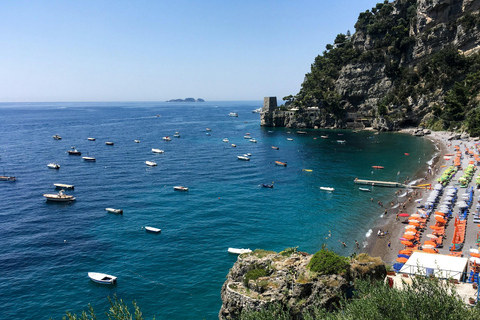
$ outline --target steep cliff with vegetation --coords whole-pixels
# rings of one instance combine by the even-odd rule
[[[325,51],[316,57],[298,93],[285,97],[285,106],[281,106],[282,118],[274,124],[296,127],[311,127],[316,126],[344,128],[353,123],[369,124],[378,130],[395,130],[405,126],[421,125],[436,129],[462,130],[474,135],[480,135],[480,0],[398,0],[393,2],[378,3],[375,7],[360,14],[353,35],[349,33],[337,35],[333,44],[328,44]]]

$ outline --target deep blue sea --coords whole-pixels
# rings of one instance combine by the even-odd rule
[[[17,182],[0,182],[0,319],[61,319],[67,310],[78,314],[90,304],[102,315],[109,307],[107,297],[115,295],[129,303],[135,299],[146,317],[160,319],[216,319],[221,305],[220,291],[226,275],[238,257],[227,253],[227,247],[275,250],[297,246],[303,251],[314,253],[324,244],[343,255],[353,254],[355,239],[362,243],[382,211],[376,201],[390,201],[394,190],[376,187],[369,193],[359,191],[352,181],[356,178],[401,181],[426,168],[436,149],[428,140],[403,134],[322,130],[307,130],[307,135],[297,135],[293,129],[260,127],[260,115],[250,112],[262,106],[262,101],[245,102],[166,103],[162,102],[80,103],[0,103],[0,175],[17,176]],[[42,194],[56,192],[53,183],[75,184],[75,191],[65,191],[78,199],[71,204],[47,203]],[[100,272],[118,276],[117,286],[100,285],[90,281],[86,272]],[[96,157],[97,162],[84,162],[82,158],[66,154],[73,145],[87,156]],[[161,234],[145,233],[143,226],[162,228]],[[107,207],[124,209],[123,216],[105,212]],[[243,153],[251,153],[251,162],[236,160]],[[56,171],[46,167],[49,162],[58,162],[62,168]],[[163,136],[173,136],[176,131],[182,136],[165,143]],[[188,186],[189,192],[173,191],[175,185]],[[146,160],[157,161],[158,167],[146,167]],[[151,148],[165,149],[165,154],[152,154]],[[319,186],[334,187],[335,192],[320,191]],[[260,184],[273,182],[274,189],[261,188]],[[287,162],[287,167],[275,166],[275,160]],[[385,166],[385,170],[372,170],[371,165]],[[243,138],[248,132],[258,143]],[[239,117],[230,117],[229,112],[237,112]],[[55,134],[61,135],[62,140],[53,140]],[[349,247],[343,248],[339,241],[345,241]],[[114,142],[113,146],[104,145],[106,141]],[[97,141],[87,141],[87,137],[94,137]],[[319,138],[327,133],[330,139]]]

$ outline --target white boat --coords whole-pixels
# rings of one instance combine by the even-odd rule
[[[61,140],[62,138],[62,137],[58,135],[54,135],[53,138],[56,140]]]
[[[119,214],[123,214],[123,210],[122,209],[106,208],[105,210],[108,212]]]
[[[161,229],[147,226],[144,227],[147,232],[158,233],[162,232],[161,231]]]
[[[180,186],[174,186],[173,189],[179,191],[187,191],[189,190],[188,187]]]
[[[60,169],[60,165],[57,163],[49,163],[48,165],[47,163],[47,167],[53,169]]]
[[[227,143],[230,141],[226,138],[225,137],[222,141],[226,143]]]
[[[140,140],[134,140],[135,143],[140,143]]]
[[[230,112],[229,115],[231,117],[238,117],[238,113],[232,112]]]
[[[330,187],[319,187],[320,189],[326,191],[331,191],[329,192],[336,190],[334,188]]]
[[[328,135],[322,135],[321,138],[326,139],[328,139]]]
[[[152,152],[155,153],[164,153],[164,150],[152,148]]]
[[[171,138],[168,136],[166,136],[162,138],[164,139],[162,140],[167,141],[171,141]]]
[[[245,139],[252,139],[252,137],[248,135],[244,136]]]
[[[74,189],[74,185],[63,184],[59,183],[55,183],[54,185],[56,188],[65,189]]]
[[[110,275],[102,273],[90,272],[88,272],[88,275],[91,280],[98,283],[105,284],[115,284],[117,279],[117,277]]]
[[[244,156],[237,156],[237,157],[239,160],[250,161],[250,158],[248,156],[242,155]]]
[[[249,253],[253,251],[249,249],[237,248],[228,248],[228,252],[234,254],[238,254]]]
[[[157,163],[152,161],[146,161],[146,163],[145,161],[146,165],[151,166],[157,166]]]
[[[211,131],[211,129],[210,128],[206,128],[206,131]]]
[[[94,157],[82,157],[84,161],[95,162],[96,160],[96,158]]]
[[[71,195],[68,195],[64,194],[64,190],[60,190],[58,194],[43,194],[47,201],[61,202],[65,202],[74,201],[76,198]]]
[[[293,141],[293,139],[291,138],[287,138],[288,141]]]
[[[367,188],[365,188],[359,187],[359,189],[360,191],[371,192],[371,189]]]
[[[0,176],[0,181],[14,181],[17,179],[13,176]]]
[[[236,147],[236,145],[235,144],[231,144],[232,147]]]
[[[257,140],[252,138],[253,139],[248,140],[253,143],[257,143]]]
[[[90,137],[86,139],[89,141],[95,141],[95,138]]]
[[[346,141],[347,140],[337,140],[337,143],[344,144]]]
[[[181,136],[178,134],[174,134],[174,137],[179,138]]]
[[[114,143],[109,141],[105,142],[106,145],[114,145]]]

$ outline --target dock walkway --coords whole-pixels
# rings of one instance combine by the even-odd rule
[[[399,188],[421,189],[425,189],[428,187],[424,186],[414,186],[396,182],[382,181],[368,180],[360,179],[356,178],[354,181],[355,184],[369,185],[374,186],[388,187]]]

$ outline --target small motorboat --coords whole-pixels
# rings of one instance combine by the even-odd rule
[[[152,148],[152,152],[155,153],[164,153],[164,150]]]
[[[71,150],[68,150],[68,154],[71,155],[76,155],[80,156],[81,154],[81,152],[77,150],[73,145],[71,148]]]
[[[206,133],[207,136],[211,136],[211,133],[209,132]]]
[[[144,227],[147,232],[156,233],[160,233],[161,231],[161,229],[153,227],[146,226]]]
[[[55,135],[52,137],[56,140],[61,140],[62,138],[62,137],[56,134],[57,135]]]
[[[157,163],[153,161],[147,161],[145,162],[147,166],[157,166]]]
[[[117,280],[117,277],[110,275],[102,273],[90,272],[88,272],[88,275],[91,280],[97,283],[104,284],[115,284]]]
[[[318,187],[322,190],[331,192],[335,190],[334,188],[330,187]]]
[[[232,147],[236,147],[236,145],[235,144],[231,144]]]
[[[274,187],[273,183],[271,184],[262,184],[262,187],[267,188],[273,188]]]
[[[114,143],[110,141],[105,142],[106,145],[114,145]]]
[[[249,249],[237,248],[228,248],[228,252],[234,254],[240,254],[249,253],[253,251]]]
[[[140,140],[134,140],[135,143],[140,143]]]
[[[291,138],[287,138],[287,141],[293,141],[293,139]]]
[[[371,189],[367,188],[359,187],[359,189],[360,191],[371,192]]]
[[[87,140],[90,141],[95,141],[96,139],[92,137],[88,137]]]
[[[384,169],[384,167],[382,166],[372,166],[373,169]]]
[[[252,138],[253,139],[248,140],[253,143],[257,143],[257,140]]]
[[[71,195],[68,195],[64,194],[64,190],[63,189],[59,191],[58,194],[43,194],[47,201],[61,202],[65,202],[74,201],[76,198]]]
[[[50,163],[46,165],[48,166],[46,167],[53,169],[58,169],[56,170],[60,169],[60,165],[57,163]]]
[[[327,135],[322,135],[321,138],[326,139],[328,139],[329,136]]]
[[[63,184],[59,183],[55,183],[54,185],[56,188],[63,189],[74,189],[74,185]]]
[[[180,136],[180,134],[174,134],[174,137],[179,138]]]
[[[251,153],[247,153],[246,155],[250,157],[251,155]]]
[[[303,131],[298,131],[295,133],[300,134],[304,134],[304,135],[308,133]]]
[[[0,181],[16,181],[16,177],[12,176],[0,176]]]
[[[231,117],[238,117],[238,113],[232,112],[230,112],[229,115]]]
[[[252,137],[248,135],[246,135],[245,134],[244,139],[252,139]]]
[[[109,212],[117,214],[123,214],[123,210],[121,209],[107,208],[105,209],[108,213]]]
[[[346,140],[337,140],[337,143],[344,144],[345,144]]]
[[[211,129],[210,128],[206,128],[206,131],[211,131]]]
[[[179,191],[187,191],[189,190],[188,187],[180,186],[174,186],[173,189]]]
[[[171,141],[171,138],[168,136],[166,136],[162,138],[164,139],[162,140],[167,141]]]
[[[238,159],[241,160],[246,161],[250,161],[250,158],[248,156],[242,155],[241,156],[237,156]]]
[[[226,143],[227,143],[230,141],[226,138],[225,137],[222,141]]]
[[[287,165],[287,163],[279,161],[275,161],[276,166],[277,165],[286,167]]]
[[[279,150],[279,147],[273,146],[270,147],[275,150]]]
[[[84,161],[93,162],[97,161],[96,160],[96,158],[94,157],[82,157]]]
[[[314,170],[310,169],[302,169],[302,171],[308,172],[312,172]]]

